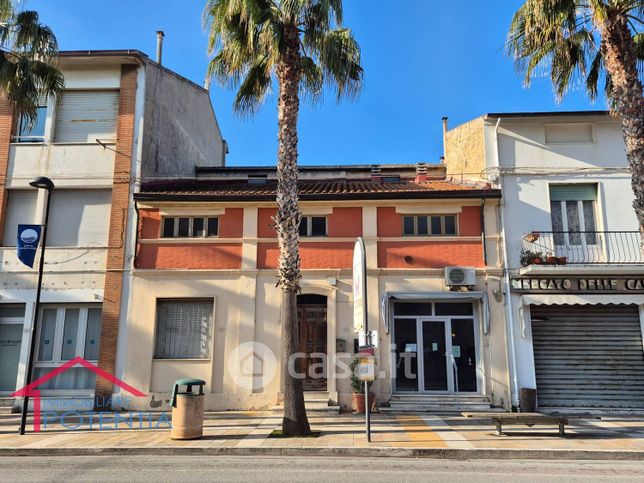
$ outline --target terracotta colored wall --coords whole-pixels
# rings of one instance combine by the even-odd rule
[[[335,207],[331,215],[328,216],[328,237],[349,237],[354,238],[362,235],[362,209],[358,207],[339,208]]]
[[[223,215],[219,215],[219,238],[241,238],[243,235],[243,208],[227,208]],[[158,210],[140,210],[139,214],[140,226],[140,239],[155,239],[160,238],[161,232],[161,216]]]
[[[232,243],[228,244],[178,244],[141,244],[137,258],[137,267],[145,269],[239,269],[241,265],[241,257],[242,249],[241,244]]]
[[[139,228],[140,230],[139,235],[140,239],[155,239],[160,237],[160,214],[158,210],[139,210]]]
[[[224,215],[219,216],[219,238],[241,238],[243,235],[243,208],[226,208]]]
[[[477,206],[464,206],[461,213],[459,215],[459,236],[481,236],[481,207]]]
[[[379,237],[398,237],[402,236],[402,216],[396,212],[395,207],[379,207],[377,210],[377,233]]]
[[[444,266],[457,265],[480,267],[484,266],[482,251],[482,245],[480,241],[465,242],[461,241],[457,242],[439,241],[434,242],[392,241],[392,242],[378,242],[378,266],[382,268],[443,268]],[[408,256],[412,257],[409,263],[404,260]]]
[[[304,242],[300,244],[301,268],[303,269],[330,268],[328,269],[352,268],[353,252],[353,242],[331,244],[323,242]],[[259,243],[257,257],[258,268],[277,268],[278,264],[279,250],[277,244],[269,243]]]
[[[359,207],[340,208],[336,207],[328,217],[328,237],[359,237],[362,233],[362,209]],[[258,211],[258,238],[276,238],[276,232],[272,227],[273,223],[272,218],[276,213],[276,209],[270,208],[260,208]]]
[[[276,238],[276,232],[272,226],[273,224],[272,217],[275,216],[277,210],[273,208],[258,208],[258,238]]]

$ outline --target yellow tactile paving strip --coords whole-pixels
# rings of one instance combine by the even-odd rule
[[[391,442],[391,445],[396,447],[400,446],[440,448],[447,448],[448,444],[435,432],[431,428],[420,416],[412,415],[397,415],[396,419],[405,432],[410,441],[403,442]]]

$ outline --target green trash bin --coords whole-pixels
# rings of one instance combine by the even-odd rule
[[[171,401],[172,411],[172,421],[171,438],[179,440],[192,439],[197,439],[203,437],[204,389],[205,381],[198,379],[185,378],[176,380],[173,388]]]

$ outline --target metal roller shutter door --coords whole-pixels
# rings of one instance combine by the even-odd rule
[[[628,306],[607,305],[603,306],[531,306],[532,330],[538,401],[539,407],[618,408],[644,408],[644,353],[638,309],[636,305]]]

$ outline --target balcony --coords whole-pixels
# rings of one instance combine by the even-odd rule
[[[539,264],[556,265],[570,265],[595,264],[599,265],[614,264],[644,264],[644,248],[640,232],[636,231],[534,231],[524,236],[522,240],[521,265],[526,266]]]

